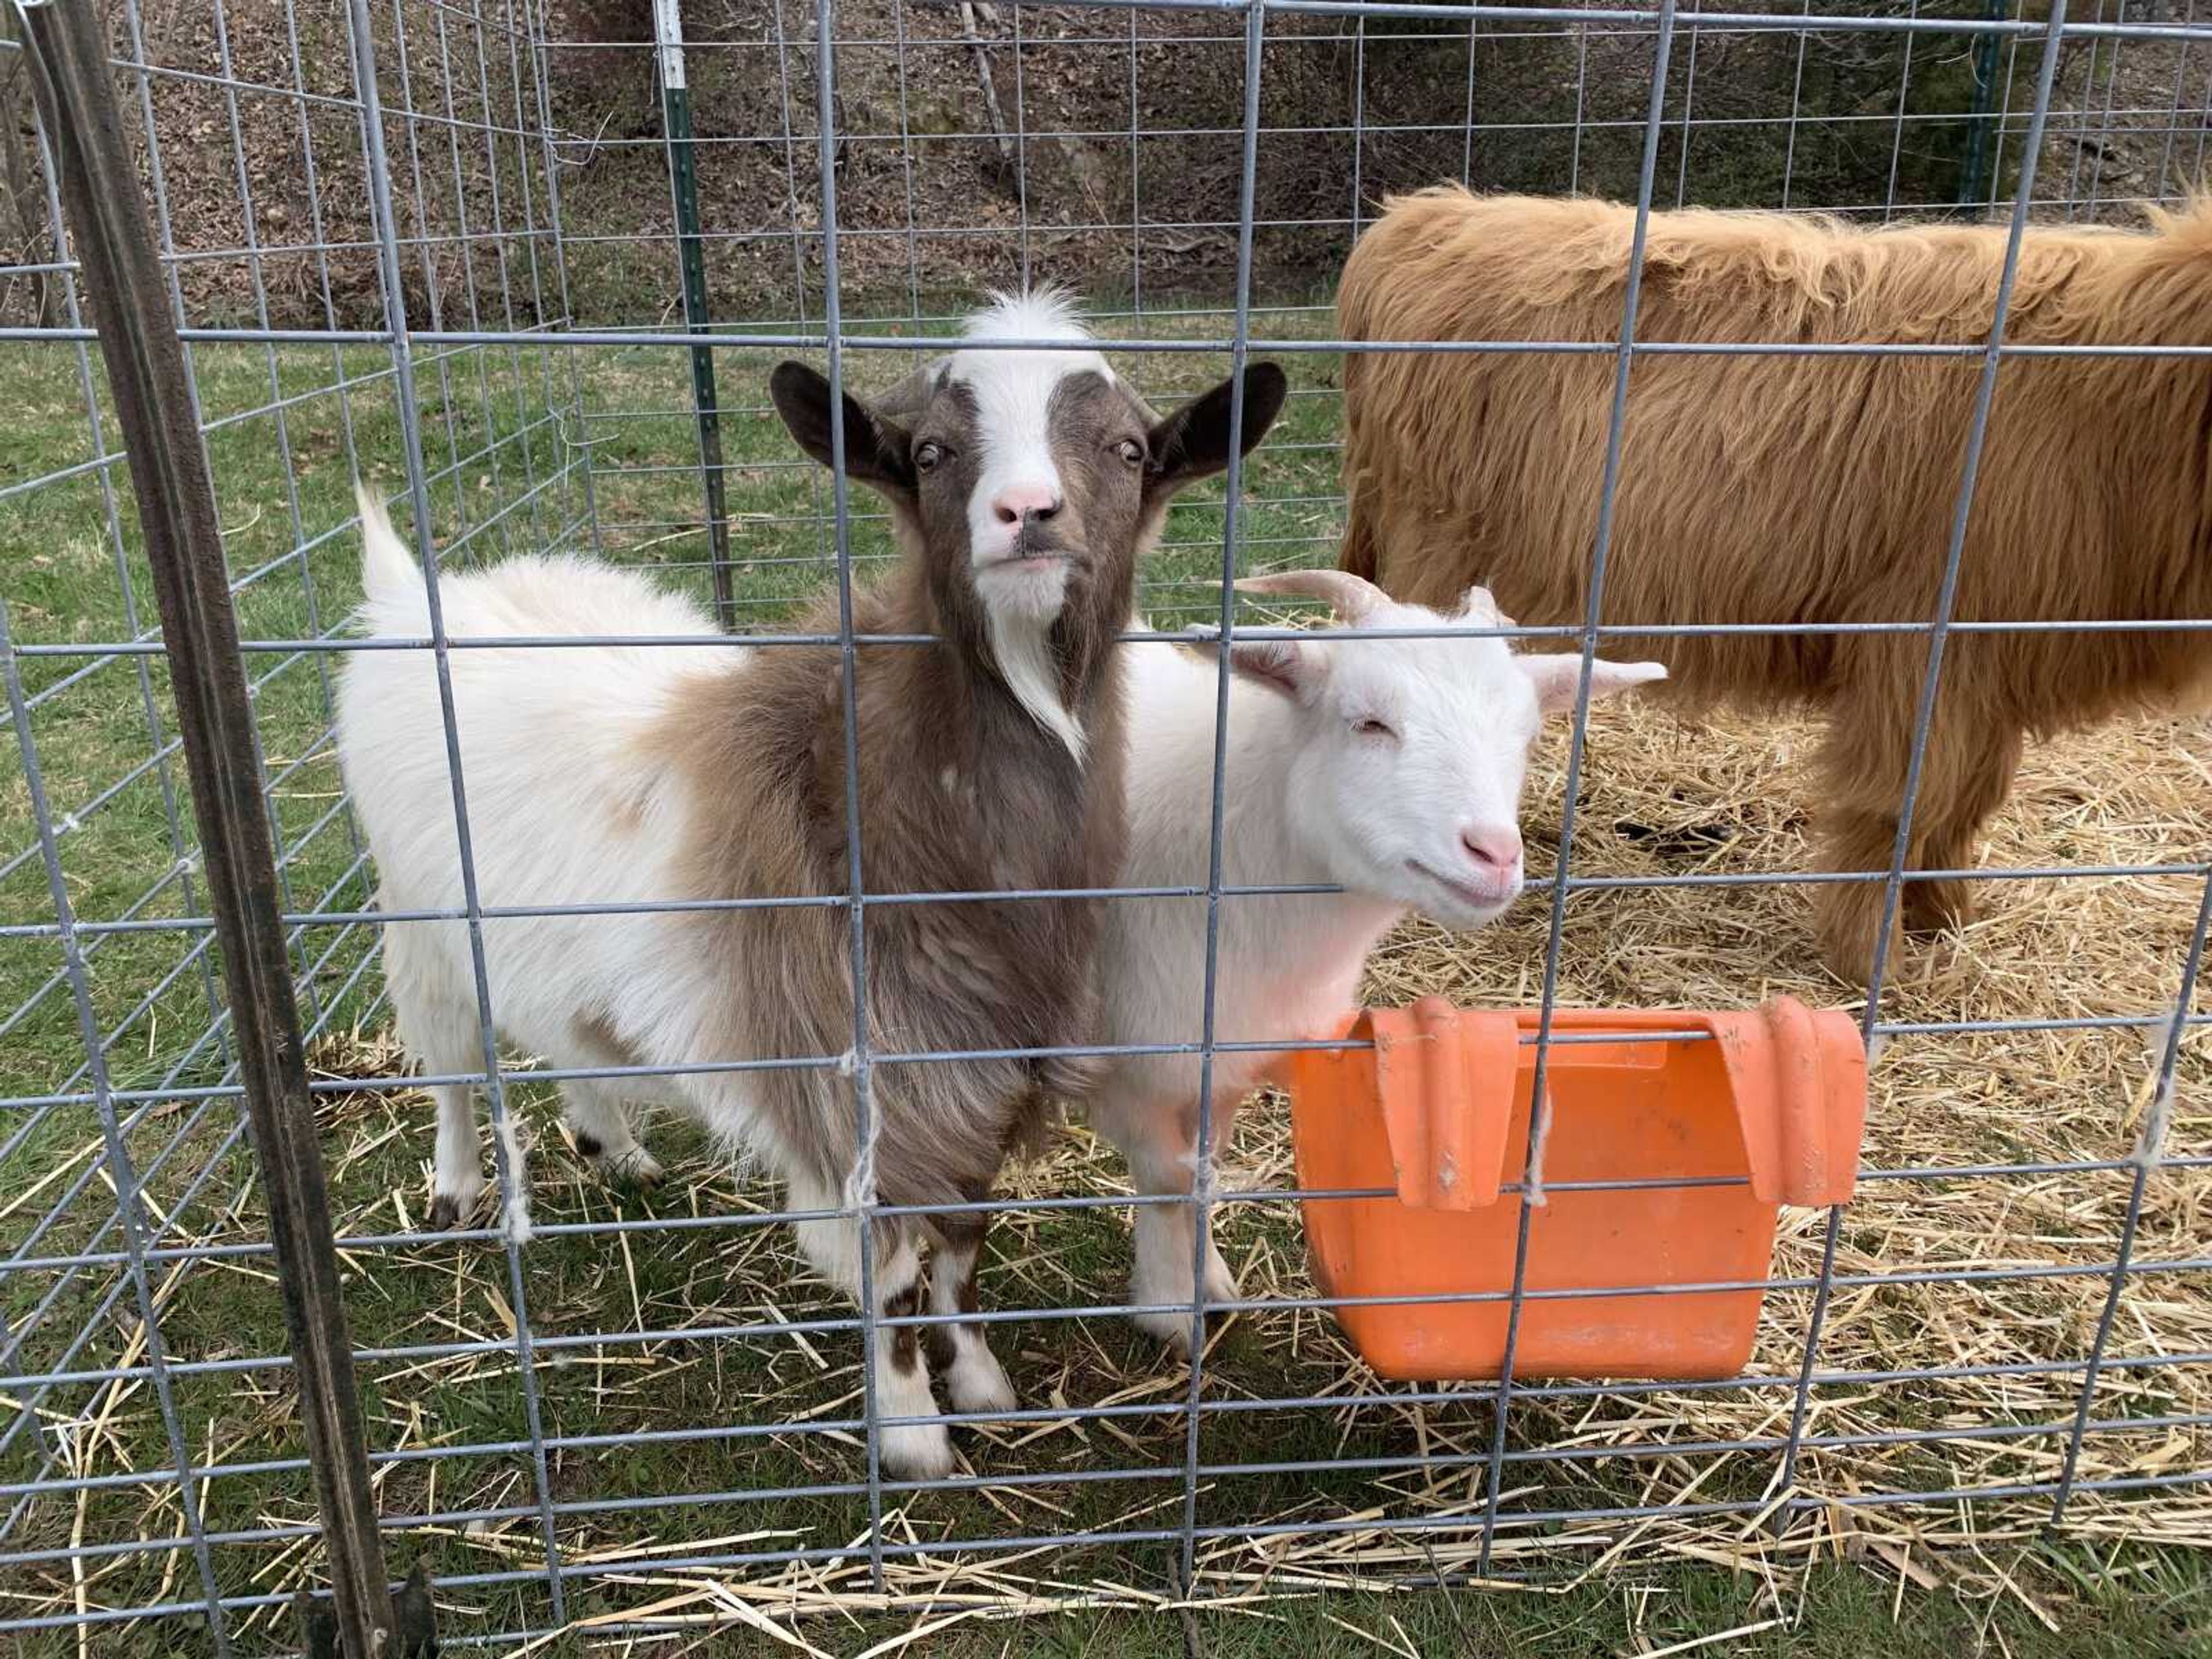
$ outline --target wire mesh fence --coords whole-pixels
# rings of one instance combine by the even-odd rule
[[[1367,1370],[1310,1273],[1300,1206],[1372,1196],[1301,1188],[1279,1100],[1237,1116],[1236,1133],[1183,1196],[1135,1194],[1119,1159],[1079,1121],[1009,1166],[976,1315],[856,1310],[806,1269],[778,1223],[814,1212],[674,1114],[650,1120],[651,1157],[610,1182],[554,1103],[565,1080],[654,1097],[686,1079],[617,1055],[603,1064],[501,1049],[485,957],[504,928],[562,908],[484,889],[444,910],[380,907],[366,838],[337,766],[337,685],[351,655],[416,652],[445,665],[483,641],[349,628],[362,595],[355,477],[414,521],[450,576],[537,551],[642,568],[710,605],[726,632],[706,641],[572,635],[544,651],[836,647],[846,659],[918,647],[855,629],[807,632],[804,611],[841,583],[866,586],[899,558],[888,514],[793,447],[767,395],[781,359],[824,363],[845,386],[879,389],[941,349],[983,289],[1060,283],[1083,295],[1100,348],[1155,407],[1168,408],[1266,356],[1290,374],[1267,443],[1178,501],[1138,577],[1137,650],[1166,651],[1208,624],[1262,640],[1303,619],[1224,597],[1224,575],[1334,565],[1343,529],[1335,271],[1387,192],[1458,179],[1485,190],[1831,213],[1855,221],[2136,223],[2201,178],[2212,106],[2212,27],[2194,2],[1683,8],[1267,4],[290,0],[282,9],[119,1],[105,21],[221,513],[388,1552],[421,1556],[438,1586],[445,1644],[457,1651],[794,1620],[816,1611],[932,1607],[984,1611],[1400,1583],[1557,1579],[1671,1555],[1801,1560],[1853,1539],[1916,1547],[2054,1521],[2098,1538],[2205,1536],[2212,1455],[2212,1160],[2203,1109],[2211,894],[2201,720],[2171,710],[2033,745],[1970,871],[1984,918],[1935,945],[1877,951],[1871,984],[1826,974],[1812,937],[1802,787],[1817,729],[1799,716],[1590,710],[1587,698],[1534,755],[1526,836],[1533,893],[1493,927],[1461,934],[1408,916],[1376,950],[1362,994],[1375,1003],[1746,1007],[1777,992],[1860,1015],[1872,1095],[1856,1201],[1784,1213],[1753,1358],[1741,1376],[1686,1382],[1518,1379],[1416,1386]],[[252,1151],[150,578],[53,151],[19,42],[0,52],[1,645],[13,758],[0,775],[0,1625],[27,1652],[288,1651],[294,1589],[320,1583],[319,1529],[272,1285]],[[1019,1403],[950,1414],[962,1463],[943,1479],[899,1479],[864,1354],[960,1320],[980,1322],[1003,1357]],[[1188,1207],[1237,1278],[1188,1364],[1129,1327],[1129,1218],[1149,1205]],[[423,1078],[398,1042],[379,954],[394,929],[463,925],[475,991],[471,1064]],[[457,1226],[433,1229],[428,1083],[477,1085],[489,1101],[494,1192]],[[1218,921],[1292,880],[1227,878],[1224,774],[1211,787],[1211,848],[1185,884],[1106,902],[1196,906]],[[1637,336],[1632,285],[1620,342],[1522,341],[1526,351],[1597,350],[1617,374],[1593,551],[1599,587],[1634,363],[1664,354]],[[1977,378],[1972,428],[1960,434],[1953,579],[2006,347],[2002,299],[1988,342],[1946,347]],[[1909,635],[1933,684],[1947,640],[2051,625],[1948,614],[1801,628]],[[1514,629],[1534,648],[1645,655],[1650,631],[1582,621]],[[878,912],[972,902],[851,884],[830,895],[731,895],[743,903]],[[1201,1008],[1135,1046],[1211,1062],[1237,1044]],[[854,1076],[929,1062],[863,1026],[852,1049],[804,1063]],[[592,927],[685,899],[570,904]],[[1893,912],[1924,872],[1862,872]]]

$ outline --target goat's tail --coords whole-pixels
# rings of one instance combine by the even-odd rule
[[[422,581],[420,568],[394,530],[382,501],[366,484],[356,480],[356,495],[362,523],[364,552],[362,576],[364,596],[372,604],[403,603],[420,597]]]

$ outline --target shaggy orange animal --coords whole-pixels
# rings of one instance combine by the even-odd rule
[[[1603,625],[1925,623],[1936,607],[1979,367],[1973,356],[1650,356],[1633,365]],[[1615,362],[1611,353],[1352,353],[1346,357],[1346,567],[1407,601],[1437,605],[1480,582],[1523,624],[1578,623],[1584,617]],[[1963,554],[1954,617],[1960,621],[2115,622],[2212,617],[2212,358],[2078,356],[2008,358],[2002,364]],[[1930,226],[1859,231],[1820,217],[1695,210],[1650,216],[1636,337],[1644,342],[1980,343],[1990,330],[2007,234],[2002,227]],[[1616,341],[1620,328],[1634,212],[1608,203],[1478,197],[1450,185],[1393,200],[1350,256],[1337,301],[1345,338],[1373,341]],[[2201,630],[1954,634],[1950,637],[1912,824],[1908,868],[1967,868],[1978,829],[2007,795],[2025,735],[2074,727],[2195,690],[2212,664],[2212,639]],[[1809,704],[1829,715],[1818,817],[1827,871],[1885,872],[1891,860],[1929,645],[1922,633],[1643,637],[1635,647],[1668,662],[1675,696],[1759,708]],[[2212,202],[2132,232],[2056,227],[2027,231],[2005,332],[2008,342],[2062,345],[2212,344]],[[1883,900],[1881,882],[1820,886],[1819,928],[1828,962],[1848,977],[1867,973]],[[1963,881],[1916,878],[1903,891],[1904,926],[1930,931],[1970,914]]]

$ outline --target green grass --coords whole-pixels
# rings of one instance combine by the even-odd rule
[[[586,354],[582,420],[571,403],[566,359],[477,352],[416,368],[438,541],[464,562],[591,534],[580,471],[533,495],[581,431],[592,434],[592,504],[608,556],[659,567],[703,600],[711,590],[700,510],[686,367],[681,352],[642,349]],[[346,423],[366,473],[389,494],[404,481],[393,386],[382,354],[203,349],[198,362],[203,418],[224,421],[209,442],[246,640],[305,640],[337,627],[358,597],[351,509]],[[147,764],[175,724],[158,665],[142,690],[137,658],[64,654],[21,658],[41,771],[76,918],[83,924],[204,914],[204,888],[177,872],[164,778],[181,789],[181,757]],[[85,472],[0,503],[12,637],[29,647],[127,641],[155,622],[125,476],[118,472],[121,568],[97,473]],[[830,576],[824,484],[761,405],[770,355],[738,347],[718,355],[741,628],[775,628]],[[289,773],[272,799],[294,908],[351,909],[369,898],[327,744],[326,655],[261,650],[247,657],[270,774]],[[211,960],[200,931],[98,937],[87,964],[112,1084],[121,1089],[213,1085],[223,1078],[223,1052],[208,1041]],[[126,1137],[169,1240],[255,1236],[259,1228],[228,1102],[156,1103]],[[118,1247],[112,1194],[97,1180],[62,1201],[101,1143],[94,1109],[73,1103],[34,1114],[0,1165],[9,1243],[40,1257]],[[354,1281],[356,1336],[384,1346],[498,1328],[483,1303],[506,1304],[497,1252],[462,1246],[386,1261]],[[329,1103],[334,1195],[344,1231],[387,1231],[421,1214],[420,1098]],[[0,941],[0,1011],[21,1011],[5,1051],[9,1096],[85,1091],[84,1041],[54,939]],[[171,1358],[202,1361],[274,1351],[282,1340],[264,1263],[219,1261],[156,1275]],[[106,1262],[82,1271],[20,1271],[0,1283],[10,1324],[31,1328],[25,1368],[84,1370],[131,1357],[117,1318],[99,1316],[123,1281]],[[617,1500],[698,1486],[747,1488],[846,1480],[842,1466],[743,1441],[709,1452],[590,1461],[559,1473],[563,1496]],[[730,1397],[787,1398],[793,1414],[818,1403],[816,1372],[738,1344],[704,1346],[674,1365],[628,1420],[635,1427],[724,1420]],[[73,353],[17,348],[0,365],[18,411],[0,441],[9,477],[42,477],[92,455]],[[477,1362],[489,1377],[368,1374],[368,1402],[380,1443],[405,1413],[443,1438],[501,1442],[524,1435],[510,1376]],[[200,1462],[282,1454],[295,1443],[272,1378],[224,1373],[175,1380],[176,1416]],[[358,1026],[379,1027],[367,929],[308,928],[299,959],[317,963],[305,1013],[344,1040],[322,1052],[343,1066]],[[526,1280],[533,1325],[547,1332],[593,1328],[613,1285],[602,1247],[562,1240],[531,1250]],[[87,1466],[115,1472],[168,1462],[164,1421],[144,1391],[64,1384],[43,1401],[70,1437],[107,1405],[121,1414]],[[1219,486],[1194,491],[1152,574],[1164,619],[1211,614],[1221,513]],[[508,1504],[513,1459],[489,1458],[398,1472],[383,1491],[390,1510]],[[681,1324],[709,1303],[692,1282],[714,1250],[638,1249],[622,1297],[654,1324]],[[289,1474],[215,1482],[204,1498],[212,1531],[311,1513],[304,1478]],[[604,1432],[608,1365],[546,1367],[547,1431]],[[82,1536],[112,1541],[168,1526],[175,1502],[132,1489],[88,1496]],[[129,1557],[107,1564],[95,1602],[113,1605],[191,1592],[187,1561]],[[1330,534],[1327,504],[1302,501],[1247,510],[1244,532],[1262,557]],[[670,1194],[629,1212],[761,1205],[764,1193],[731,1191],[696,1150]],[[1286,450],[1251,469],[1256,494],[1326,497],[1333,459]],[[1063,1229],[1069,1287],[1104,1283],[1118,1238],[1103,1216]],[[52,918],[41,863],[33,857],[0,886],[0,921],[37,925]],[[0,850],[34,848],[37,830],[18,758],[0,776]],[[866,1511],[847,1499],[782,1506],[775,1523],[842,1534]],[[1223,365],[1176,356],[1146,378],[1157,402],[1208,383]],[[880,513],[858,496],[853,548],[866,570],[890,554]],[[38,1507],[16,1546],[64,1541],[80,1517],[64,1503]],[[1324,440],[1334,420],[1328,397],[1297,398],[1281,431]],[[586,1214],[606,1214],[606,1197],[574,1185],[557,1152],[538,1162]],[[904,355],[851,365],[862,385],[904,371]],[[730,1528],[705,1506],[676,1514],[701,1538]],[[519,1101],[545,1132],[551,1091],[520,1090]],[[20,1437],[0,1468],[19,1480],[35,1468]],[[790,1315],[842,1311],[803,1288]],[[755,1228],[741,1242],[780,1252],[781,1238]],[[227,1589],[230,1565],[256,1553],[217,1547]],[[179,796],[182,848],[195,840]],[[343,369],[350,395],[323,391]]]
[[[1820,1565],[1782,1587],[1716,1568],[1679,1568],[1554,1592],[1516,1591],[1343,1593],[1194,1613],[1188,1627],[1206,1659],[1263,1659],[1267,1656],[1540,1656],[1542,1659],[1610,1659],[1704,1641],[1701,1651],[1759,1659],[1958,1659],[1959,1655],[2004,1654],[2014,1659],[2196,1659],[2212,1630],[2212,1585],[2185,1563],[2166,1557],[2135,1573],[2036,1550],[2017,1563],[2013,1590],[1990,1601],[1971,1601],[1948,1590],[1898,1592],[1895,1579],[1875,1565]],[[923,1649],[935,1659],[1182,1659],[1189,1651],[1183,1620],[1174,1613],[1087,1611],[1012,1627],[977,1620],[950,1629]]]
[[[1206,1652],[1629,1652],[1786,1619],[1729,1643],[1740,1653],[2140,1656],[2201,1651],[2212,1594],[2199,1554],[2142,1547],[2092,1559],[2001,1531],[1975,1551],[1957,1516],[1931,1512],[1901,1593],[1887,1555],[1796,1575],[1814,1517],[1758,1573],[1685,1560],[1695,1529],[1663,1527],[1624,1558],[1639,1588],[1306,1599],[1316,1558],[1235,1534],[1256,1521],[1348,1520],[1382,1506],[1433,1514],[1480,1496],[1480,1455],[1419,1480],[1401,1468],[1218,1474],[1199,1494],[1210,1586],[1291,1596],[1194,1616]],[[740,1553],[842,1546],[869,1527],[852,1446],[815,1434],[710,1438],[714,1427],[858,1414],[854,1334],[586,1340],[636,1331],[845,1317],[848,1310],[796,1273],[781,1231],[754,1225],[607,1238],[542,1235],[523,1255],[523,1280],[548,1437],[665,1436],[552,1453],[550,1491],[566,1556]],[[578,355],[471,352],[417,368],[437,540],[465,562],[562,540],[642,564],[708,596],[684,356],[633,347]],[[389,494],[404,479],[394,391],[381,353],[283,350],[272,367],[289,409],[226,425],[210,440],[230,556],[248,640],[299,640],[336,627],[357,597],[356,538],[335,532],[351,514],[345,423],[368,474]],[[178,880],[160,771],[125,781],[174,723],[160,676],[119,658],[57,691],[86,658],[21,658],[46,790],[58,811],[113,793],[60,837],[70,903],[82,921],[204,914],[204,890]],[[487,1353],[365,1363],[362,1401],[376,1449],[526,1442],[506,1260],[495,1243],[448,1241],[349,1256],[349,1317],[363,1349],[483,1340]],[[892,1541],[1175,1528],[1185,1424],[1167,1411],[963,1437],[978,1471],[1036,1477],[1033,1485],[887,1498]],[[737,344],[718,354],[743,628],[775,626],[831,574],[818,514],[827,486],[761,406],[771,354]],[[88,473],[0,501],[10,626],[19,646],[121,641],[132,634],[98,478]],[[258,651],[248,660],[271,775],[292,769],[273,800],[295,908],[363,906],[369,896],[326,745],[325,657]],[[197,933],[105,936],[90,957],[91,998],[118,1087],[216,1083],[222,1055],[188,1056],[210,1024]],[[538,1559],[534,1472],[527,1455],[489,1451],[380,1469],[384,1512],[480,1516],[391,1539],[396,1562],[420,1554],[442,1576],[526,1570]],[[1290,410],[1250,468],[1240,535],[1246,563],[1329,563],[1334,550],[1335,359],[1297,356]],[[1478,1453],[1489,1443],[1485,1406],[1223,1412],[1205,1418],[1200,1455],[1212,1465]],[[763,1212],[775,1198],[675,1125],[653,1133],[672,1180],[651,1196],[600,1188],[560,1143],[551,1089],[525,1085],[510,1097],[537,1133],[532,1205],[540,1224]],[[231,1104],[156,1101],[128,1137],[168,1242],[264,1236]],[[61,1202],[101,1139],[91,1108],[69,1104],[1,1123],[0,1240],[40,1256],[115,1245],[112,1194],[97,1181]],[[422,1220],[429,1109],[398,1090],[323,1101],[334,1224],[343,1237],[397,1231]],[[1014,1325],[998,1344],[1026,1401],[1178,1403],[1186,1374],[1115,1318]],[[1068,1307],[1114,1300],[1127,1270],[1122,1218],[1097,1210],[1010,1217],[996,1230],[984,1294],[996,1306]],[[201,1363],[275,1352],[283,1333],[266,1260],[239,1256],[154,1269],[169,1357]],[[1516,1463],[1514,1510],[1760,1498],[1771,1456]],[[124,1280],[106,1264],[0,1278],[0,1303],[34,1370],[135,1360],[129,1320],[101,1310]],[[0,939],[0,1018],[25,1008],[0,1054],[9,1096],[81,1090],[84,1042],[52,939]],[[281,1373],[250,1370],[175,1377],[173,1419],[197,1464],[296,1457],[299,1435]],[[44,1431],[67,1469],[114,1475],[168,1465],[166,1419],[145,1384],[62,1383],[43,1395]],[[0,355],[0,463],[9,479],[45,475],[90,454],[73,358],[60,348]],[[323,1067],[358,1076],[394,1070],[365,928],[319,927],[302,938]],[[1260,1401],[1343,1390],[1346,1356],[1310,1315],[1233,1324],[1207,1363],[1208,1399]],[[65,1561],[20,1564],[0,1574],[0,1617],[195,1599],[196,1566],[185,1550],[95,1557],[81,1590]],[[951,1587],[1013,1586],[1048,1595],[1169,1589],[1178,1547],[1142,1536],[1034,1555],[974,1557]],[[1183,1653],[1178,1618],[1092,1610],[1054,1620],[951,1626],[926,1649],[955,1656]],[[9,1552],[179,1536],[176,1485],[152,1481],[39,1499],[0,1545]],[[1215,614],[1222,508],[1218,485],[1192,492],[1145,575],[1146,609],[1168,625]],[[217,1534],[313,1522],[306,1476],[282,1470],[207,1482],[204,1523]],[[1304,1261],[1293,1214],[1250,1204],[1224,1212],[1224,1244],[1253,1282],[1298,1287]],[[528,1582],[447,1591],[441,1613],[448,1636],[544,1626],[551,1615],[540,1585]],[[212,1567],[227,1594],[283,1590],[319,1576],[313,1545],[216,1542]],[[265,353],[227,347],[201,352],[199,398],[209,420],[265,405],[273,369]],[[1501,1566],[1571,1576],[1620,1534],[1549,1523],[1508,1530]],[[1016,1191],[1118,1191],[1119,1170],[1075,1133],[1048,1168],[1016,1172]],[[96,1630],[89,1650],[122,1659],[208,1650],[186,1618]],[[1134,367],[1156,403],[1210,384],[1224,365],[1182,354]],[[0,858],[36,843],[20,759],[0,769]],[[1590,1402],[1521,1405],[1512,1443],[1540,1446],[1582,1428]],[[36,859],[0,883],[0,923],[52,920]],[[579,1583],[572,1615],[642,1606],[674,1578]],[[824,1650],[849,1654],[905,1626],[875,1616],[805,1626]],[[126,491],[118,507],[139,630],[155,620]],[[854,555],[872,562],[890,550],[872,503],[855,495]],[[248,1655],[282,1646],[282,1627],[257,1614],[238,1638]],[[38,1467],[21,1437],[0,1458],[0,1480],[26,1480]],[[1428,1571],[1416,1552],[1359,1568],[1371,1580]],[[63,1632],[23,1639],[27,1656],[79,1652]],[[902,371],[904,356],[849,368],[862,386]],[[1897,1467],[1941,1484],[1942,1447]],[[1197,334],[1226,328],[1219,316],[1155,324]],[[900,1564],[909,1591],[951,1569]],[[591,481],[562,465],[590,434]],[[359,382],[346,408],[327,387],[337,369]]]

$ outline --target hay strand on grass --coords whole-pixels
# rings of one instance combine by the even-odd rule
[[[1874,1504],[1869,1495],[2045,1484],[2059,1475],[2150,1103],[2145,1026],[1896,1036],[1875,1060],[1861,1186],[1837,1249],[1837,1288],[1816,1358],[1822,1374],[1873,1374],[1814,1390],[1795,1494],[1836,1500],[1762,1526],[1792,1400],[1786,1388],[1689,1389],[1516,1400],[1492,1572],[1552,1577],[1679,1558],[1785,1577],[1816,1558],[1858,1555],[1904,1585],[2015,1595],[1992,1551],[2034,1537],[2048,1498]],[[1075,1606],[1156,1604],[1165,1557],[1111,1548],[896,1553],[872,1591],[865,1558],[662,1571],[654,1558],[837,1546],[866,1528],[851,1497],[745,1502],[749,1488],[850,1486],[860,1460],[805,1423],[857,1414],[857,1340],[849,1331],[732,1339],[689,1333],[849,1315],[800,1272],[783,1228],[718,1225],[599,1239],[544,1230],[614,1218],[758,1215],[777,1200],[666,1124],[652,1125],[671,1178],[656,1196],[605,1190],[545,1132],[530,1166],[529,1312],[549,1382],[549,1434],[594,1440],[550,1459],[562,1502],[670,1492],[664,1504],[577,1510],[562,1522],[567,1559],[647,1569],[588,1583],[579,1620],[615,1622],[659,1607],[682,1624],[740,1624],[805,1651],[799,1623],[926,1606],[933,1618],[1007,1619]],[[1287,1309],[1240,1316],[1212,1346],[1202,1440],[1209,1469],[1348,1456],[1363,1466],[1331,1475],[1209,1473],[1200,1480],[1197,1594],[1259,1601],[1476,1571],[1492,1420],[1485,1389],[1422,1404],[1368,1373],[1327,1315]],[[2093,1419],[2144,1426],[2088,1435],[2068,1525],[2079,1537],[2201,1547],[2212,1539],[2212,1484],[2124,1492],[2095,1482],[2212,1468],[2212,1365],[2128,1363],[2212,1351],[2212,1275],[2156,1265],[2202,1258],[2212,1203],[2211,1042],[2202,1025],[2186,1030]],[[1016,1532],[1172,1529],[1182,1509],[1176,1479],[1092,1480],[1104,1469],[1180,1471],[1185,1371],[1114,1319],[1000,1326],[995,1340],[1027,1404],[1066,1407],[1066,1417],[961,1435],[974,1468],[1032,1484],[887,1498],[886,1534],[925,1547]],[[1898,1024],[2169,1016],[2201,875],[1984,881],[1983,919],[1901,959],[1883,1013]],[[1803,870],[1808,726],[1713,720],[1694,727],[1624,704],[1594,720],[1577,842],[1577,873],[1634,876]],[[1819,966],[1800,887],[1585,890],[1568,905],[1559,992],[1564,1006],[1742,1007],[1781,992],[1823,1006],[1859,1004]],[[417,1450],[518,1439],[508,1307],[495,1243],[439,1240],[348,1255],[354,1338],[364,1348],[462,1340],[481,1351],[368,1367],[375,1432]],[[1983,857],[1992,866],[2186,865],[2204,856],[2203,726],[2153,720],[2033,750]],[[379,1469],[390,1513],[500,1511],[489,1524],[429,1529],[442,1571],[541,1565],[526,1456],[485,1453]],[[404,1089],[325,1101],[337,1227],[371,1234],[418,1216],[433,1115],[422,1096]],[[1124,1213],[1060,1210],[999,1217],[982,1286],[987,1306],[1053,1308],[1115,1301],[1128,1268]],[[1534,1000],[1548,917],[1531,902],[1469,937],[1409,921],[1373,962],[1366,994],[1378,1003],[1436,993],[1484,1006]],[[1279,1102],[1243,1113],[1216,1224],[1249,1296],[1313,1295],[1294,1206],[1233,1195],[1296,1185]],[[187,1359],[269,1350],[280,1333],[239,1328],[240,1278],[217,1257],[182,1264],[165,1291],[171,1352]],[[144,1389],[97,1390],[70,1438],[86,1474],[152,1466],[160,1432]],[[291,1419],[257,1383],[191,1393],[219,1462],[297,1455]],[[158,1569],[129,1557],[92,1572],[59,1562],[23,1574],[8,1603],[28,1613],[134,1603]],[[1012,1194],[1127,1194],[1126,1173],[1079,1125],[1004,1182]],[[311,1519],[300,1489],[240,1478],[209,1485],[210,1528]],[[1769,1292],[1752,1371],[1792,1377],[1801,1358],[1810,1291]],[[271,1543],[219,1551],[229,1582],[285,1594],[306,1581],[312,1553]],[[149,1522],[106,1491],[42,1507],[33,1527],[120,1537]],[[1534,856],[1557,835],[1563,741],[1539,751],[1526,830]],[[380,1020],[318,1060],[327,1073],[389,1074],[403,1067]],[[1818,1273],[1823,1215],[1785,1212],[1773,1260],[1779,1279]],[[258,1215],[216,1201],[179,1212],[178,1232],[208,1245],[258,1237]],[[1525,1513],[1635,1506],[1689,1510],[1531,1525]],[[550,1126],[551,1090],[515,1087],[512,1109]],[[1264,1406],[1303,1395],[1347,1401],[1325,1413]],[[792,1425],[791,1433],[714,1437],[744,1424]]]

